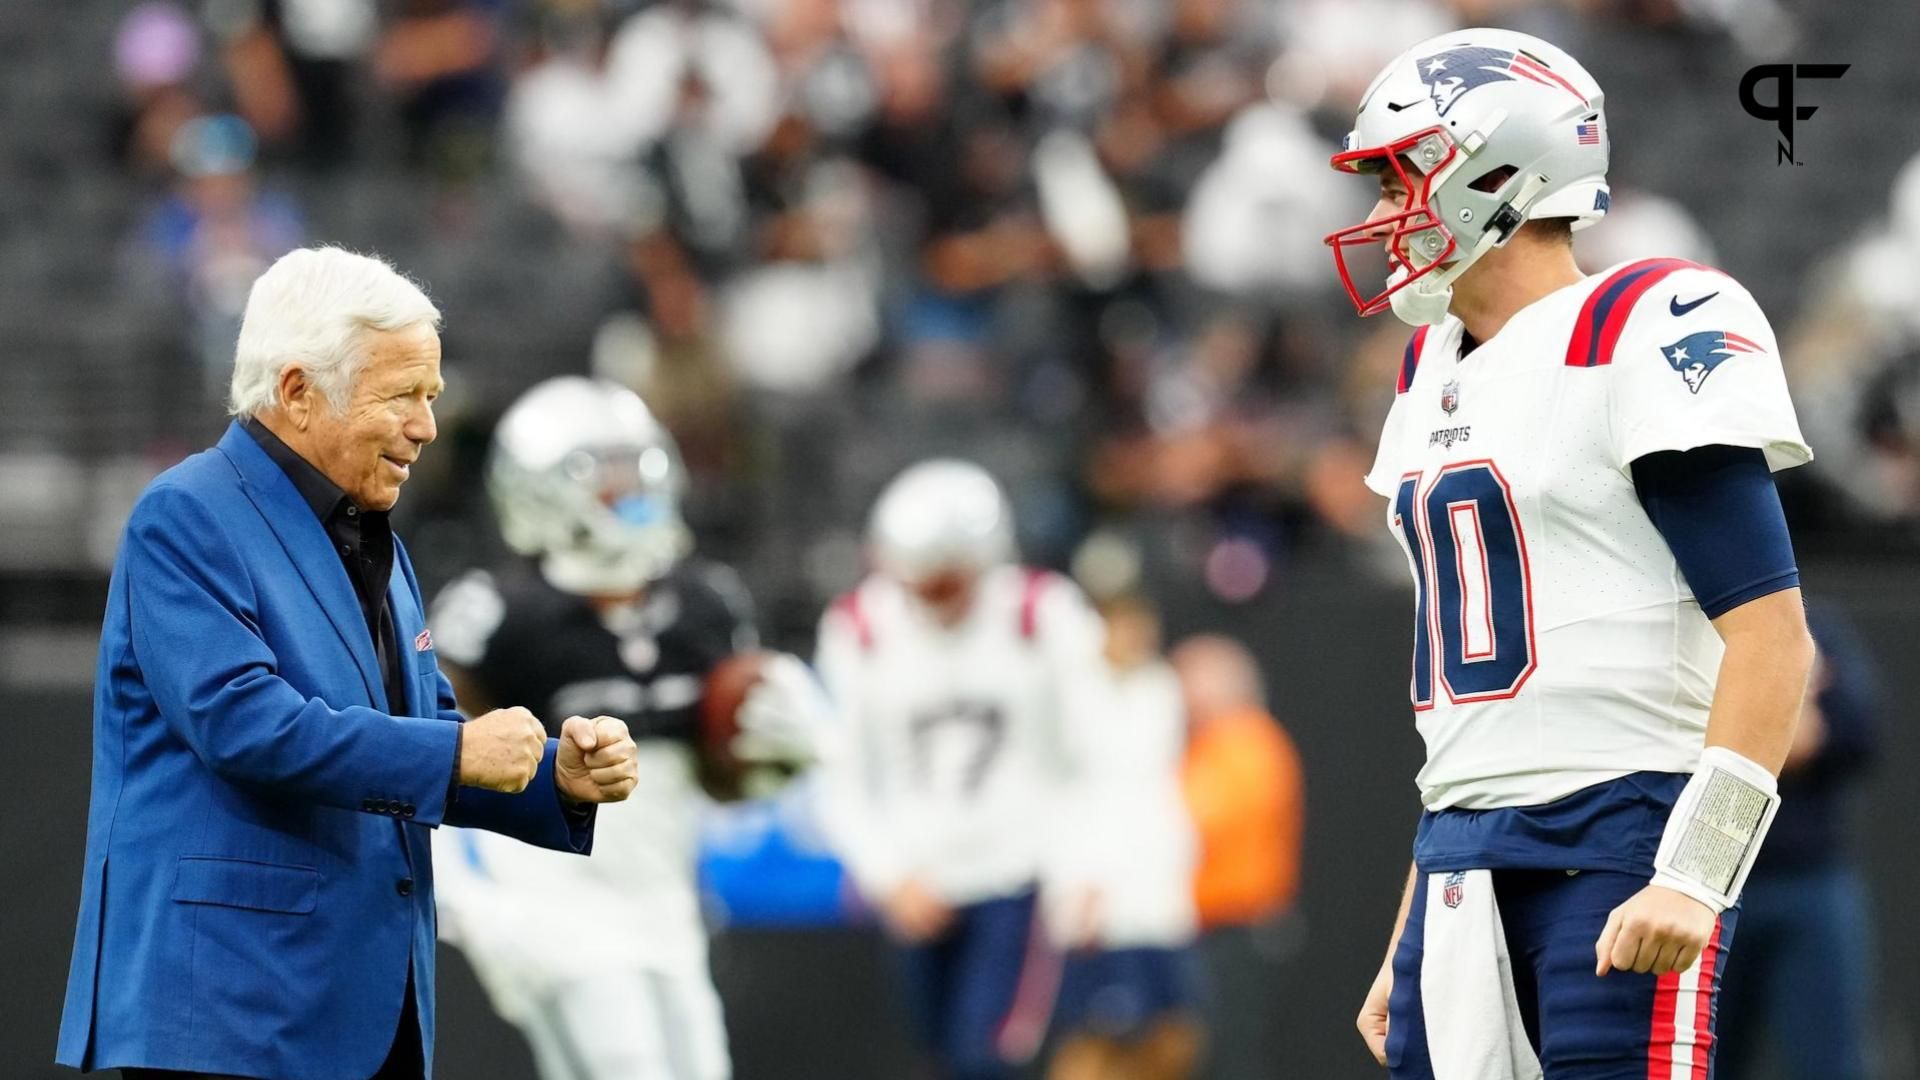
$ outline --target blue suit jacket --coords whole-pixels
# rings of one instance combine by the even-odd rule
[[[92,787],[81,901],[57,1058],[82,1069],[138,1066],[299,1080],[363,1080],[380,1066],[392,1042],[411,965],[426,1062],[432,1062],[436,925],[427,829],[443,822],[494,829],[543,846],[586,853],[593,819],[568,819],[553,786],[554,741],[531,787],[518,796],[465,788],[447,805],[459,715],[432,648],[412,567],[399,543],[388,598],[404,662],[413,665],[406,702],[387,704],[371,637],[348,577],[323,527],[285,473],[235,424],[214,449],[193,456],[157,478],[134,507],[113,571],[96,678]]]

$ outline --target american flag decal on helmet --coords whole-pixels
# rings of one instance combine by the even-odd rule
[[[1596,122],[1587,122],[1576,125],[1576,136],[1578,145],[1598,145],[1600,141],[1600,125]]]

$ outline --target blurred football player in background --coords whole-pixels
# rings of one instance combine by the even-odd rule
[[[1034,1058],[1046,1033],[1063,963],[1046,927],[1037,890],[1042,868],[1062,858],[1088,730],[1108,719],[1113,705],[1100,620],[1070,580],[1017,566],[1010,508],[995,480],[973,464],[943,460],[914,465],[886,487],[872,514],[869,536],[874,571],[823,616],[816,662],[839,716],[838,738],[822,765],[823,816],[855,883],[899,946],[908,1001],[927,1063],[938,1076],[959,1080],[1014,1077]],[[1048,896],[1059,922],[1095,918],[1092,896]]]
[[[465,952],[499,1013],[526,1033],[543,1076],[553,1080],[722,1080],[731,1072],[721,1008],[707,969],[707,945],[693,877],[703,779],[717,790],[768,786],[764,777],[725,775],[720,762],[776,777],[807,762],[826,701],[803,663],[788,655],[769,658],[733,720],[739,732],[729,746],[714,746],[699,721],[703,695],[715,668],[758,645],[748,597],[731,569],[696,558],[678,507],[685,481],[675,445],[638,396],[616,383],[563,376],[534,386],[504,414],[495,433],[487,481],[505,540],[526,558],[464,574],[444,588],[430,612],[438,650],[464,710],[479,711],[490,701],[538,702],[544,716],[585,709],[625,719],[639,745],[640,781],[630,807],[600,819],[593,857],[567,862],[475,832],[442,828],[435,836],[442,936]]]
[[[1717,995],[1745,881],[1779,802],[1777,776],[1786,760],[1813,656],[1787,525],[1771,472],[1809,461],[1769,323],[1748,291],[1727,275],[1680,259],[1642,259],[1587,277],[1574,261],[1570,234],[1607,212],[1608,133],[1600,86],[1572,56],[1537,37],[1475,28],[1423,41],[1391,62],[1370,87],[1334,168],[1375,178],[1380,198],[1366,221],[1328,236],[1343,283],[1363,315],[1389,309],[1415,328],[1367,485],[1389,500],[1388,525],[1406,552],[1416,592],[1410,698],[1427,751],[1413,865],[1391,943],[1357,1021],[1370,1050],[1398,1079],[1491,1080],[1710,1076]],[[1348,253],[1384,257],[1384,290],[1364,299]]]
[[[1095,601],[1106,625],[1106,655],[1115,679],[1115,706],[1089,741],[1083,798],[1075,800],[1073,828],[1085,841],[1069,853],[1088,860],[1080,867],[1063,861],[1049,868],[1049,878],[1059,874],[1068,894],[1098,897],[1091,927],[1066,927],[1091,938],[1061,942],[1071,947],[1053,1025],[1060,1038],[1049,1067],[1049,1080],[1178,1080],[1192,1075],[1202,1049],[1193,966],[1195,836],[1180,786],[1187,727],[1180,683],[1162,656],[1159,615],[1145,598],[1129,590]]]

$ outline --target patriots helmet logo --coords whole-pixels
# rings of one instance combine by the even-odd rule
[[[1663,348],[1662,353],[1671,367],[1685,380],[1691,393],[1697,394],[1707,378],[1720,364],[1737,355],[1764,351],[1759,345],[1738,334],[1722,331],[1703,331],[1689,335]]]
[[[1476,46],[1449,49],[1417,61],[1417,68],[1439,115],[1445,116],[1455,103],[1470,90],[1495,82],[1512,81],[1515,77],[1509,70],[1515,57],[1512,51]]]

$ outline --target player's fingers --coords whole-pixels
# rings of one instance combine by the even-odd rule
[[[1596,976],[1605,976],[1612,967],[1612,958],[1616,942],[1621,930],[1622,921],[1619,909],[1615,909],[1609,916],[1601,934],[1596,942]]]
[[[1673,970],[1684,972],[1692,968],[1698,960],[1702,951],[1701,947],[1689,943],[1685,943],[1680,947]]]
[[[1649,969],[1651,973],[1658,975],[1680,970],[1680,966],[1677,962],[1684,948],[1684,943],[1678,940],[1663,942],[1658,946]]]
[[[1623,918],[1621,929],[1616,936],[1609,954],[1609,966],[1611,970],[1632,971],[1636,962],[1643,943],[1642,931]]]
[[[1357,1026],[1366,1045],[1378,1064],[1385,1065],[1386,1059],[1387,1016],[1368,1009],[1363,1011],[1357,1019]]]

